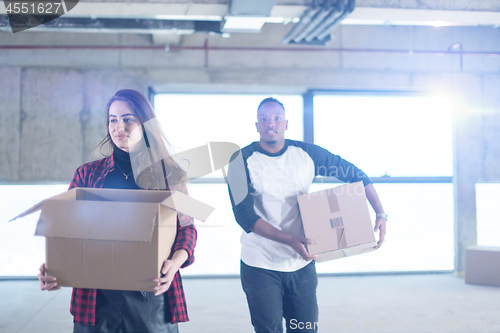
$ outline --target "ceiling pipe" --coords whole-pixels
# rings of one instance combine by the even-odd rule
[[[348,2],[341,15],[333,22],[329,25],[325,27],[323,32],[317,35],[316,37],[318,40],[322,40],[331,34],[331,29],[336,25],[342,21],[345,17],[352,13],[355,8],[355,0],[345,0],[348,1]]]
[[[345,2],[348,0],[340,0],[323,21],[308,34],[304,39],[306,42],[310,42],[319,34],[325,30],[325,28],[329,26],[342,15],[343,12],[345,7]],[[323,38],[319,39],[317,40],[321,40]]]
[[[201,46],[184,46],[170,45],[171,51],[183,50],[204,51],[240,51],[244,52],[253,51],[294,52],[313,52],[334,53],[339,52],[362,53],[386,53],[411,55],[408,49],[365,49],[343,48],[317,48],[313,47],[289,48],[239,47]],[[165,46],[139,45],[118,45],[114,46],[104,45],[0,45],[0,50],[6,49],[11,50],[36,49],[63,49],[67,50],[76,49],[103,50],[125,50],[129,49],[142,50],[158,50],[163,52]],[[448,50],[413,50],[411,54],[422,54],[440,56],[453,55],[451,56],[468,55],[500,57],[500,51],[463,51],[460,53]]]
[[[307,36],[311,30],[313,30],[316,26],[322,22],[324,18],[328,15],[333,6],[332,1],[333,0],[325,0],[319,10],[314,16],[312,19],[293,40],[296,43],[300,42],[303,38]]]
[[[221,22],[217,21],[172,20],[154,19],[139,19],[117,18],[101,18],[97,19],[77,17],[60,17],[42,25],[31,27],[29,21],[20,23],[16,28],[25,29],[29,28],[33,31],[51,31],[88,32],[111,33],[140,33],[144,34],[173,32],[181,34],[191,34],[198,32],[221,34]],[[0,31],[9,31],[13,29],[10,25],[7,15],[0,15]]]
[[[301,17],[299,22],[294,25],[294,26],[284,38],[283,43],[287,44],[293,40],[296,36],[303,28],[305,26],[310,23],[310,22],[312,18],[320,9],[319,5],[317,5],[317,6],[313,8],[309,8],[302,17]]]

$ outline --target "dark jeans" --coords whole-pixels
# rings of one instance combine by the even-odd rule
[[[178,325],[170,323],[168,304],[168,300],[165,299],[166,295],[154,296],[154,292],[125,291],[112,290],[97,290],[96,311],[96,326],[87,326],[75,323],[73,333],[84,333],[113,332],[117,333],[134,332],[173,333],[178,333]]]
[[[256,332],[261,333],[283,333],[283,317],[286,321],[287,332],[317,332],[318,310],[316,291],[318,281],[314,261],[296,272],[280,272],[253,267],[241,262],[241,280],[243,289],[246,295],[251,317],[252,324]]]

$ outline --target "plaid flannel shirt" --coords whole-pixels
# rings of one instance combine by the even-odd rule
[[[104,180],[107,174],[115,169],[115,165],[112,154],[106,158],[85,164],[79,167],[76,171],[70,184],[69,190],[76,187],[98,188],[102,188],[104,184]],[[73,288],[70,311],[74,318],[75,323],[95,326],[96,294],[96,289],[89,289]],[[181,268],[186,267],[194,262],[194,250],[196,243],[197,233],[193,224],[186,225],[193,220],[191,218],[179,213],[177,221],[177,235],[172,248],[172,254],[176,251],[182,249],[186,250],[188,254],[188,258]],[[184,293],[180,273],[177,271],[170,287],[166,292],[169,303],[172,323],[185,322],[189,321]],[[186,227],[181,227],[179,220],[181,220]]]

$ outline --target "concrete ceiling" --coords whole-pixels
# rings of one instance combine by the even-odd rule
[[[496,27],[500,27],[500,0],[357,0],[355,10],[341,24],[368,25],[422,25],[443,26],[452,25],[467,26],[484,25]],[[114,19],[154,19],[178,21],[222,21],[231,16],[231,0],[129,0],[125,1],[109,0],[80,0],[72,9],[61,18]],[[264,23],[282,23],[297,22],[302,15],[312,5],[312,0],[266,0],[274,3],[269,16],[257,18]],[[6,14],[5,7],[0,4],[0,14]],[[71,0],[65,0],[66,6],[71,9]],[[104,32],[116,32],[112,30]]]
[[[441,22],[458,25],[500,25],[500,0],[356,0],[356,8],[349,18],[354,24],[379,24],[404,23],[409,24],[423,22]],[[127,1],[106,0],[80,0],[76,6],[64,16],[70,17],[113,18],[151,18],[195,20],[219,20],[227,15],[229,11],[230,0],[134,0]],[[279,0],[272,10],[269,21],[275,22],[281,19],[285,21],[300,17],[311,4],[313,0]],[[5,7],[0,5],[0,14],[5,14]]]

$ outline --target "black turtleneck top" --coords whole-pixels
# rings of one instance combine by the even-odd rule
[[[140,189],[136,184],[133,174],[131,164],[130,157],[129,153],[122,150],[113,145],[113,158],[115,165],[114,170],[110,172],[106,175],[104,183],[103,188],[124,189]]]

